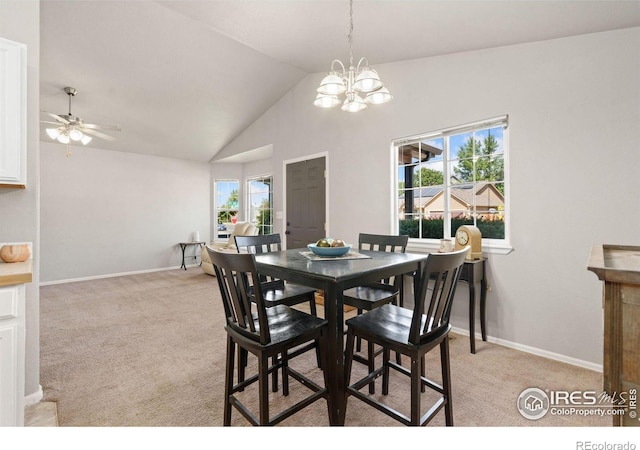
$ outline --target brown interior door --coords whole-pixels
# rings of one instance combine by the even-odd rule
[[[285,231],[287,248],[306,248],[307,244],[315,242],[325,236],[326,208],[325,167],[326,157],[288,164],[286,170],[286,222]]]

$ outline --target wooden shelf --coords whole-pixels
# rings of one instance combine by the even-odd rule
[[[4,286],[28,283],[32,281],[32,260],[27,260],[27,261],[15,263],[0,263],[0,286]]]
[[[607,244],[603,245],[593,245],[588,265],[588,269],[597,274],[599,280],[625,283],[640,284],[640,247],[636,246],[632,246],[610,245]]]

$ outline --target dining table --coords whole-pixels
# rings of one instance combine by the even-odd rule
[[[324,316],[328,323],[329,332],[328,341],[328,351],[327,384],[328,396],[327,400],[330,425],[344,425],[346,412],[346,392],[344,368],[344,308],[343,291],[366,283],[377,282],[388,277],[405,275],[414,277],[414,288],[420,285],[420,276],[428,254],[399,253],[361,250],[351,251],[343,257],[327,258],[316,258],[305,248],[257,254],[255,258],[258,272],[263,275],[275,277],[289,282],[306,285],[324,292]]]

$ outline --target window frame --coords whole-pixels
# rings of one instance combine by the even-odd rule
[[[238,215],[240,212],[241,206],[240,202],[241,198],[241,185],[239,179],[225,178],[220,178],[218,179],[214,179],[213,186],[213,231],[214,241],[221,241],[226,240],[231,232],[232,231],[226,229],[227,233],[225,237],[220,237],[218,233],[218,216],[221,211],[227,211],[231,212],[235,210]],[[238,199],[238,208],[220,208],[218,204],[218,183],[237,183]]]
[[[260,226],[258,223],[254,223],[251,213],[252,206],[251,205],[251,197],[252,193],[250,187],[250,183],[253,181],[270,179],[268,197],[269,201],[270,219],[270,233],[265,234],[272,234],[274,231],[274,203],[273,174],[265,174],[267,175],[254,176],[245,179],[245,214],[246,220],[254,224],[259,231],[259,234],[263,234]],[[266,208],[259,208],[260,212]]]
[[[451,196],[451,182],[449,137],[475,131],[479,131],[497,127],[503,127],[503,135],[502,144],[503,150],[504,176],[502,181],[504,185],[504,239],[482,238],[483,252],[499,254],[509,254],[513,249],[511,243],[511,223],[509,160],[510,149],[509,140],[509,115],[503,115],[475,122],[395,139],[390,143],[390,148],[392,175],[391,203],[392,207],[391,222],[391,229],[394,234],[399,233],[400,208],[399,170],[402,166],[398,161],[398,151],[401,146],[441,138],[443,139],[443,173],[444,203],[445,207],[443,235],[445,239],[454,239],[451,235],[451,207],[449,203]],[[440,239],[432,238],[409,238],[408,250],[429,252],[439,248]],[[470,184],[477,185],[483,181],[477,181]]]

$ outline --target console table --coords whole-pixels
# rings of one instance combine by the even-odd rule
[[[204,244],[205,246],[205,241],[193,241],[191,242],[183,242],[179,243],[180,248],[181,246],[182,254],[182,263],[180,267],[184,269],[184,270],[188,270],[187,269],[185,262],[185,251],[188,246],[198,246],[198,249],[201,249]],[[194,250],[194,258],[197,262],[197,251]],[[200,262],[201,266],[202,262]]]
[[[476,354],[475,337],[475,311],[476,299],[475,288],[479,283],[480,289],[480,320],[482,340],[486,342],[486,318],[485,314],[486,306],[486,296],[487,286],[485,266],[486,258],[474,260],[465,260],[459,281],[467,282],[469,287],[469,321],[470,349],[471,353]]]
[[[462,269],[459,281],[467,283],[469,290],[469,321],[470,349],[471,353],[476,354],[475,335],[476,287],[479,287],[480,295],[480,320],[482,340],[486,342],[486,301],[487,283],[485,267],[486,258],[482,258],[473,260],[465,260]],[[402,299],[403,294],[401,292],[400,301],[400,307],[404,303]]]

